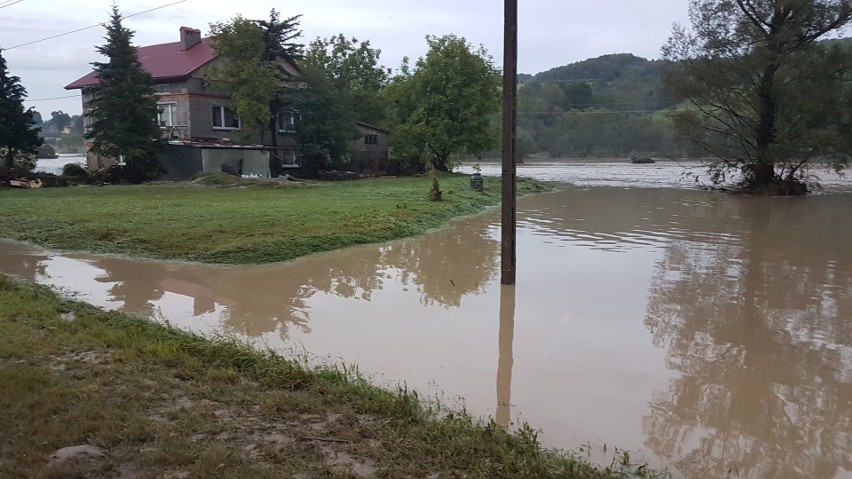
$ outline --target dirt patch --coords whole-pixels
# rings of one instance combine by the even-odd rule
[[[106,451],[97,447],[89,445],[78,445],[61,448],[50,455],[50,459],[55,461],[78,460],[100,459],[104,456]]]

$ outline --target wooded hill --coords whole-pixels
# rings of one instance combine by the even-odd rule
[[[519,75],[518,122],[518,150],[525,155],[539,153],[555,157],[626,157],[636,155],[664,156],[689,154],[687,146],[676,141],[666,111],[684,100],[667,91],[662,82],[665,61],[649,60],[627,53],[606,55],[550,69],[535,75]],[[839,45],[843,48],[852,48],[852,37],[822,41],[827,46]]]

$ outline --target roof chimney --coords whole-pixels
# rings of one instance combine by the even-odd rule
[[[180,40],[182,44],[182,51],[188,50],[195,45],[201,42],[201,31],[197,29],[189,28],[191,27],[182,26],[180,29]]]

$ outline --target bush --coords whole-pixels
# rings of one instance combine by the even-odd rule
[[[62,171],[62,176],[65,176],[77,178],[87,178],[90,176],[88,172],[82,165],[75,163],[68,163],[63,166]]]
[[[53,147],[45,143],[39,146],[37,153],[37,158],[42,159],[53,159],[57,158],[56,152]]]
[[[11,170],[7,170],[4,165],[3,161],[0,161],[0,178],[13,178],[26,175],[35,168],[37,159],[35,155],[30,154],[18,153],[14,158],[13,163],[13,167]],[[0,159],[5,158],[6,149],[0,148]]]

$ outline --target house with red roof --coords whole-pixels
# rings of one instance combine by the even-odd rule
[[[243,128],[233,109],[230,97],[212,88],[208,77],[209,69],[217,60],[209,38],[202,38],[200,30],[187,27],[180,27],[180,41],[139,47],[137,53],[142,67],[152,75],[160,112],[158,119],[169,146],[160,158],[171,173],[166,178],[176,179],[202,171],[215,171],[232,170],[239,173],[269,176],[269,157],[277,158],[283,168],[298,168],[298,149],[294,134],[298,115],[294,112],[286,112],[279,117],[278,148],[274,151],[264,147],[259,132],[250,140],[251,146],[237,145],[231,138]],[[93,97],[92,87],[99,85],[97,76],[94,71],[65,86],[66,90],[81,90],[84,113],[90,110],[90,103]],[[88,153],[87,158],[88,167],[93,170],[111,164],[114,160]],[[293,62],[283,62],[284,69],[293,76],[299,76],[298,66]]]

